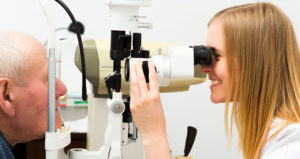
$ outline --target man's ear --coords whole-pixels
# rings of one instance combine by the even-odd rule
[[[14,116],[15,114],[15,110],[11,100],[11,95],[12,87],[13,83],[12,80],[11,80],[7,78],[0,78],[0,110],[2,111],[9,116]]]

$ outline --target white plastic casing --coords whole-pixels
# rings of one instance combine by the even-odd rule
[[[137,30],[140,16],[139,15],[139,8],[142,7],[149,7],[151,4],[151,0],[107,0],[105,5],[108,5],[110,9],[110,20],[109,22],[110,26],[110,30],[122,30],[131,31],[133,32]]]
[[[180,78],[193,78],[194,76],[194,53],[193,48],[187,47],[169,47],[168,50],[168,54],[170,59],[171,65],[171,78],[175,78],[173,79]]]
[[[58,131],[54,133],[48,132],[46,132],[45,139],[46,158],[47,159],[67,159],[67,157],[65,153],[64,152],[64,147],[66,147],[71,141],[70,130],[68,129],[67,131],[63,132]]]
[[[158,55],[156,56],[152,56],[152,59],[156,67],[156,70],[159,83],[159,86],[168,86],[170,81],[171,75],[171,63],[170,59],[168,55]]]

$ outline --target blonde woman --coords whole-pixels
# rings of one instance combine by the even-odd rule
[[[211,101],[215,103],[225,103],[225,124],[230,139],[233,121],[236,124],[239,136],[239,144],[245,159],[300,159],[300,153],[300,54],[294,31],[291,23],[287,16],[277,7],[269,3],[256,3],[238,6],[226,9],[216,14],[211,20],[208,25],[207,45],[215,50],[212,66],[206,67],[200,69],[207,74],[212,83],[210,88],[211,92]],[[171,158],[167,138],[165,121],[160,99],[158,86],[153,64],[150,61],[149,66],[150,72],[149,74],[150,82],[147,86],[142,72],[141,63],[136,64],[132,72],[131,93],[131,109],[133,117],[142,137],[146,153],[147,159]],[[230,117],[228,117],[228,111],[232,112]],[[228,127],[227,120],[231,121]],[[232,105],[231,110],[228,109]]]

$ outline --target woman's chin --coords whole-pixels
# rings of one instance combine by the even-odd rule
[[[213,104],[225,103],[225,99],[223,99],[213,96],[210,97],[211,102],[215,103]]]

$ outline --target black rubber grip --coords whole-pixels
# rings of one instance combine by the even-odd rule
[[[145,78],[147,84],[148,82],[149,84],[149,74],[148,61],[143,61],[143,62],[142,66]]]

